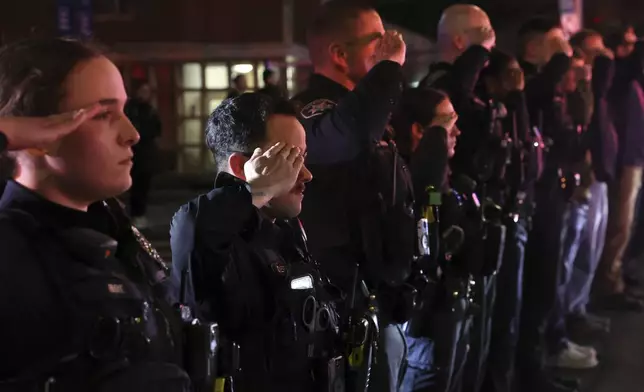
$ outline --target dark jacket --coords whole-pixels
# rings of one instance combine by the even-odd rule
[[[48,377],[56,376],[56,386],[64,390],[98,390],[94,376],[104,391],[133,391],[145,389],[173,392],[187,392],[187,377],[177,365],[181,360],[181,323],[171,306],[162,280],[152,286],[151,281],[165,276],[156,256],[141,247],[142,237],[137,237],[130,227],[122,209],[110,209],[100,203],[90,206],[88,213],[74,210],[51,202],[10,180],[0,202],[0,241],[3,252],[0,270],[0,323],[3,332],[0,336],[0,379],[14,378],[31,373],[31,379],[40,378],[41,388]],[[111,240],[119,241],[116,250],[103,246]],[[153,267],[162,275],[144,273]],[[101,373],[110,367],[114,373]],[[121,362],[126,356],[131,361]],[[33,390],[16,388],[7,390]],[[67,363],[62,358],[71,358]]]
[[[644,166],[644,92],[638,80],[641,75],[643,67],[642,62],[642,56],[644,52],[644,47],[642,43],[638,43],[634,52],[628,58],[615,60],[615,75],[612,86],[608,95],[608,100],[615,127],[619,140],[618,167],[629,166]]]
[[[217,178],[214,189],[181,207],[172,220],[171,233],[171,244],[173,256],[173,281],[178,292],[181,273],[188,270],[194,298],[188,301],[195,303],[202,318],[219,323],[225,336],[241,346],[240,360],[241,372],[236,379],[236,391],[322,391],[327,385],[320,385],[320,372],[326,372],[326,360],[335,355],[338,318],[328,283],[319,272],[316,263],[309,257],[299,228],[285,222],[272,222],[254,206],[248,184],[226,173],[220,173]],[[305,300],[309,295],[331,311],[331,325],[323,331],[309,332],[304,323]],[[292,290],[291,279],[311,275],[314,287],[304,290]],[[315,349],[309,356],[309,344],[314,345]]]
[[[520,62],[526,75],[526,87],[525,91],[528,110],[532,125],[537,126],[544,137],[550,139],[553,144],[546,157],[545,168],[548,172],[554,172],[560,167],[568,167],[577,162],[572,157],[571,151],[577,146],[578,135],[572,124],[572,120],[568,114],[566,103],[566,95],[559,87],[560,82],[570,67],[570,58],[561,52],[554,55],[551,59],[538,73],[535,66],[525,62]]]
[[[617,160],[618,146],[618,140],[612,117],[610,111],[610,106],[608,98],[608,94],[613,81],[614,69],[613,61],[609,58],[604,56],[598,56],[595,60],[593,68],[592,83],[592,87],[594,99],[594,109],[588,129],[588,139],[592,160],[592,165],[595,176],[598,181],[607,182],[614,180]]]
[[[351,293],[356,263],[361,263],[365,258],[365,252],[362,248],[363,228],[355,213],[360,202],[357,198],[356,183],[364,178],[365,174],[356,163],[360,157],[368,152],[375,142],[382,139],[391,114],[402,94],[403,82],[402,66],[392,61],[383,61],[377,65],[350,91],[341,85],[321,75],[313,74],[307,89],[292,99],[301,107],[300,119],[306,131],[308,151],[306,164],[313,174],[313,179],[308,185],[300,217],[308,233],[311,251],[333,283],[340,285],[346,292]],[[367,279],[375,284],[389,278],[379,269],[365,263],[361,268]]]

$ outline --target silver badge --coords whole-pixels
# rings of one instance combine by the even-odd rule
[[[131,226],[132,231],[137,241],[142,249],[154,260],[159,264],[163,271],[167,272],[168,268],[166,264],[155,248],[152,245],[149,240],[143,236],[140,232],[135,226]]]
[[[305,119],[309,119],[316,116],[320,115],[332,109],[336,106],[336,103],[330,100],[326,99],[319,99],[311,102],[305,106],[301,111],[301,116]]]

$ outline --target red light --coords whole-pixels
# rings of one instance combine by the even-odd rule
[[[600,24],[602,20],[600,17],[594,17],[592,20],[593,23],[596,24]]]
[[[141,66],[143,65],[133,65],[131,71],[131,77],[134,79],[144,79],[147,77],[147,73],[145,67]]]

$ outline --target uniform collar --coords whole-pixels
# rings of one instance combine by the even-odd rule
[[[309,82],[309,88],[319,90],[332,92],[336,94],[345,94],[350,91],[342,85],[323,75],[315,73],[316,74],[311,75]]]
[[[245,188],[250,192],[250,185],[245,181],[233,175],[226,172],[219,172],[215,179],[214,188],[220,188],[230,186],[235,186],[233,185],[241,186]]]
[[[219,172],[216,177],[214,185],[215,189],[221,188],[232,187],[247,191],[250,195],[251,191],[250,185],[245,181],[227,172]],[[252,225],[252,232],[259,231],[274,233],[277,228],[276,224],[263,212],[255,207],[254,206],[256,218],[255,220],[256,224]]]
[[[0,200],[0,210],[17,209],[32,215],[39,222],[50,227],[64,229],[74,227],[90,227],[90,216],[93,213],[72,209],[53,202],[47,199],[33,191],[10,179],[8,182]]]

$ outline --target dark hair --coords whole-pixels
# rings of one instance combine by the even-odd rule
[[[325,3],[319,7],[311,23],[309,24],[307,32],[309,36],[313,36],[335,34],[347,29],[349,23],[357,19],[362,13],[375,10],[372,6],[368,5],[365,1],[339,0],[332,0]]]
[[[536,37],[546,34],[552,29],[561,27],[560,22],[547,18],[537,17],[529,20],[521,26],[518,32],[518,36],[519,48],[518,52],[520,56],[524,55],[527,44]]]
[[[507,70],[509,66],[512,62],[516,61],[515,57],[503,51],[497,49],[493,49],[490,55],[489,60],[488,66],[481,72],[481,77],[488,77],[497,78],[501,76],[503,72]]]
[[[612,50],[616,50],[618,46],[624,44],[625,40],[625,35],[630,29],[634,29],[632,25],[622,25],[615,29],[614,29],[607,34],[605,42],[607,47]]]
[[[318,50],[315,48],[317,41],[323,38],[331,39],[348,38],[353,31],[353,22],[366,12],[374,11],[374,8],[364,1],[346,0],[332,0],[325,3],[318,8],[312,21],[309,23],[307,31],[307,41],[312,62],[315,64]]]
[[[269,68],[267,68],[263,71],[262,76],[264,82],[265,82],[272,77],[275,73],[275,71]]]
[[[394,130],[396,143],[402,155],[407,157],[411,152],[411,130],[414,123],[418,123],[424,126],[429,126],[436,115],[436,111],[439,104],[449,97],[444,92],[435,89],[418,87],[404,91],[400,103],[394,112],[391,120],[391,124]]]
[[[281,99],[275,99],[260,93],[246,93],[236,97],[224,100],[212,113],[208,120],[205,133],[206,143],[214,158],[217,171],[221,170],[225,165],[230,154],[234,152],[249,154],[264,142],[266,137],[266,124],[270,117],[279,114],[297,117],[296,109],[289,101]]]
[[[598,32],[591,29],[582,29],[573,35],[570,39],[570,43],[573,48],[581,48],[586,40],[586,39],[597,36],[603,36]]]
[[[45,39],[31,39],[9,44],[0,50],[0,116],[44,116],[58,113],[61,99],[65,96],[64,82],[74,67],[80,63],[102,55],[102,52],[97,47],[75,40],[59,38],[47,38]]]
[[[9,44],[0,49],[0,116],[27,116],[34,117],[45,116],[59,113],[61,100],[65,96],[64,83],[70,73],[77,64],[102,55],[102,51],[94,46],[74,40],[58,38],[41,38],[23,40]],[[6,154],[0,154],[0,182],[13,176],[16,167],[14,157]]]

